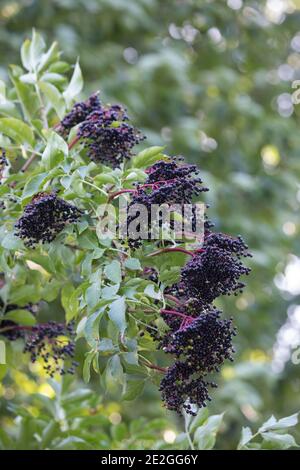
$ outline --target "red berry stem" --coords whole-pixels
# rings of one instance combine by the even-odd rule
[[[110,201],[116,197],[124,193],[134,193],[138,190],[132,189],[124,189],[120,190],[116,192],[110,194],[108,202],[109,201]]]
[[[191,321],[193,321],[195,317],[189,316],[181,312],[174,310],[161,309],[160,312],[163,314],[172,315],[177,316],[183,318],[186,322],[186,320]]]
[[[165,294],[164,297],[169,300],[175,303],[179,306],[183,305],[182,304],[179,299],[178,299],[174,296],[170,294]]]
[[[158,250],[148,255],[149,257],[156,256],[163,253],[172,252],[180,252],[190,256],[194,256],[194,252],[192,251],[187,250],[183,248],[177,247],[173,247],[175,248],[164,248],[160,250]]]
[[[1,328],[0,329],[0,334],[9,331],[24,331],[22,330],[32,331],[32,327],[28,326],[13,325]]]
[[[80,136],[76,136],[70,143],[68,146],[69,150],[70,150],[76,145],[80,138]]]

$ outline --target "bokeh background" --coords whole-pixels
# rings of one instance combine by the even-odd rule
[[[222,302],[222,308],[233,317],[238,328],[236,361],[223,368],[219,387],[210,406],[211,413],[226,412],[225,424],[218,439],[218,448],[235,448],[242,425],[256,426],[272,414],[281,417],[300,411],[300,364],[294,364],[291,357],[300,345],[300,262],[299,253],[300,159],[299,105],[293,103],[293,81],[300,79],[300,0],[25,0],[11,1],[0,0],[0,77],[7,80],[6,71],[9,63],[19,63],[19,49],[23,40],[30,35],[33,27],[39,30],[48,41],[58,40],[66,60],[74,62],[79,55],[85,79],[85,94],[100,89],[103,101],[124,103],[136,123],[148,137],[147,145],[165,145],[168,153],[181,154],[200,167],[205,182],[209,187],[210,215],[218,230],[241,235],[247,240],[254,257],[251,263],[253,271],[243,295]],[[15,406],[31,406],[33,415],[39,416],[41,404],[31,404],[30,395],[38,391],[52,396],[43,377],[28,376],[25,367],[16,371],[1,387],[1,424],[9,428],[15,419],[10,410]],[[102,409],[111,422],[130,422],[140,416],[166,419],[170,430],[178,434],[182,425],[179,419],[163,411],[156,388],[149,385],[141,399],[134,403],[122,406],[111,398]]]

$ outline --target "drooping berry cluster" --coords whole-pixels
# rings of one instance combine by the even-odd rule
[[[248,275],[250,271],[240,260],[240,258],[250,256],[247,252],[247,247],[241,238],[233,239],[223,234],[218,233],[214,233],[207,236],[204,242],[202,249],[191,258],[181,271],[181,280],[180,287],[185,291],[188,296],[197,298],[204,305],[209,304],[215,299],[221,295],[237,294],[237,292],[241,292],[245,284],[239,280],[242,275]]]
[[[15,225],[16,230],[16,234],[19,238],[23,239],[26,246],[31,247],[40,242],[44,243],[48,243],[54,240],[57,235],[64,229],[66,225],[77,221],[83,213],[74,206],[58,197],[55,192],[48,193],[41,192],[36,194],[25,208],[23,214],[19,219]]]
[[[93,161],[109,165],[114,168],[119,166],[124,160],[129,158],[132,154],[132,148],[145,138],[140,131],[130,124],[128,116],[124,108],[119,105],[103,105],[100,101],[97,94],[94,94],[86,101],[75,104],[73,108],[64,118],[60,123],[59,128],[64,135],[75,125],[79,125],[76,140],[83,140],[88,149],[88,155]]]
[[[124,160],[130,158],[132,149],[135,145],[142,141],[145,137],[137,129],[127,122],[128,117],[124,109],[119,105],[113,105],[111,106],[103,106],[91,113],[85,121],[79,126],[78,133],[78,137],[84,140],[88,148],[88,155],[93,161],[110,165],[114,168],[119,166]]]
[[[196,165],[188,164],[184,164],[182,157],[169,157],[168,160],[162,160],[157,162],[146,170],[147,178],[144,184],[137,186],[137,190],[133,198],[133,202],[144,203],[144,200],[150,206],[153,204],[191,204],[195,196],[199,196],[203,192],[208,191],[208,188],[202,186],[202,182]]]
[[[166,377],[162,380],[160,388],[167,408],[180,412],[183,407],[188,413],[193,413],[192,405],[203,406],[210,400],[207,385],[213,384],[203,379],[211,372],[217,371],[226,359],[232,360],[232,355],[234,351],[232,344],[232,338],[235,334],[235,330],[232,325],[232,321],[220,318],[221,312],[211,307],[209,310],[203,311],[195,318],[182,313],[180,324],[166,320],[171,328],[164,336],[160,344],[161,348],[167,353],[174,355],[176,359],[175,363],[170,367]],[[170,375],[173,379],[173,390],[170,386]],[[169,316],[162,313],[164,317]],[[169,391],[166,393],[166,386]],[[173,407],[176,402],[176,408]]]
[[[216,387],[215,383],[207,380],[208,373],[217,372],[226,359],[231,360],[234,352],[232,338],[236,333],[231,320],[221,318],[221,312],[211,304],[220,295],[234,295],[241,291],[245,285],[239,278],[250,273],[250,269],[242,263],[241,258],[249,257],[248,248],[241,237],[234,238],[221,233],[215,233],[211,231],[212,224],[207,219],[204,228],[204,241],[202,246],[191,251],[175,247],[175,251],[182,251],[192,256],[181,270],[179,282],[165,290],[166,299],[176,304],[175,309],[162,308],[161,314],[169,329],[162,335],[150,332],[154,339],[159,342],[159,348],[175,357],[175,362],[168,368],[160,386],[162,398],[167,408],[181,413],[183,408],[189,413],[194,414],[194,406],[203,407],[210,400],[208,387]],[[202,182],[197,174],[194,165],[178,165],[177,161],[159,162],[147,170],[148,176],[146,183],[138,188],[131,201],[146,204],[149,208],[155,203],[180,201],[192,203],[192,197],[207,189],[199,186]],[[162,252],[173,250],[164,248]]]
[[[180,361],[176,361],[173,365],[169,367],[160,385],[161,396],[163,401],[168,409],[176,412],[181,413],[183,409],[190,414],[195,414],[191,405],[205,406],[206,402],[211,401],[211,397],[209,396],[208,387],[216,387],[216,383],[205,381],[203,377],[192,378],[194,374],[193,368]]]
[[[24,351],[30,353],[31,362],[35,363],[38,359],[42,359],[44,369],[52,378],[56,372],[62,375],[67,373],[74,374],[77,363],[73,360],[75,350],[74,335],[74,330],[71,324],[67,325],[51,321],[50,322],[34,326],[26,337],[26,341]],[[71,364],[68,368],[64,365],[69,363]]]
[[[71,110],[62,120],[58,125],[58,129],[63,135],[67,135],[72,128],[86,120],[89,115],[94,111],[100,108],[101,104],[99,98],[98,93],[95,93],[89,97],[86,101],[76,103]]]
[[[52,377],[57,373],[63,375],[67,373],[74,374],[77,364],[74,360],[75,344],[74,340],[75,334],[74,329],[72,324],[67,325],[51,321],[47,323],[43,323],[32,326],[26,326],[20,325],[13,321],[3,319],[0,323],[0,334],[10,341],[14,341],[18,339],[23,339],[25,343],[24,349],[24,353],[29,353],[31,361],[34,364],[37,360],[41,360],[45,371]],[[5,313],[20,307],[11,305],[6,308]],[[35,312],[34,306],[30,305],[22,308]]]
[[[142,240],[138,235],[135,239],[131,236],[130,225],[140,213],[134,209],[143,206],[147,213],[147,219],[146,224],[148,227],[146,240],[150,240],[154,232],[159,233],[159,228],[161,229],[163,225],[162,215],[159,213],[159,219],[155,221],[150,217],[153,215],[152,209],[155,205],[159,206],[166,205],[170,208],[170,229],[174,229],[174,218],[177,215],[184,216],[183,208],[184,204],[191,204],[195,210],[195,206],[192,203],[194,198],[209,190],[202,186],[202,181],[196,166],[188,164],[183,164],[181,156],[167,159],[159,161],[146,170],[147,176],[145,183],[137,185],[136,189],[133,193],[129,207],[129,215],[127,219],[129,239],[128,238],[129,245],[133,248],[138,248],[141,244]]]

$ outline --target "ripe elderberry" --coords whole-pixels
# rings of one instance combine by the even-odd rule
[[[193,368],[194,372],[206,373],[219,370],[219,366],[227,359],[232,360],[232,354],[234,351],[232,344],[232,336],[235,336],[235,330],[232,325],[232,320],[224,319],[220,318],[220,311],[210,308],[202,313],[196,318],[185,323],[186,326],[182,326],[176,331],[165,336],[163,343],[163,350],[168,353],[173,354],[178,358],[185,359],[187,365]]]
[[[87,116],[87,117],[80,125],[76,136],[81,139],[86,143],[88,150],[88,155],[93,161],[110,165],[114,168],[119,166],[124,160],[130,158],[132,149],[137,144],[145,138],[140,131],[128,123],[128,117],[123,107],[119,105],[104,106],[102,105]]]
[[[169,367],[165,375],[160,384],[160,388],[162,399],[167,409],[174,411],[181,414],[183,409],[185,409],[187,413],[195,415],[194,406],[205,407],[208,401],[211,401],[208,390],[208,386],[217,387],[215,383],[205,381],[203,377],[193,378],[193,370],[184,363],[177,360],[173,365]]]
[[[149,205],[154,204],[191,204],[194,196],[198,196],[200,193],[208,191],[208,188],[202,186],[202,182],[196,165],[186,164],[182,164],[182,157],[169,157],[168,161],[162,160],[157,162],[146,170],[147,178],[144,184],[137,186],[137,193],[134,194],[139,203],[139,198],[146,200]]]
[[[141,205],[146,208],[148,215],[148,235],[147,240],[151,240],[151,235],[154,231],[159,232],[163,225],[162,215],[159,213],[159,219],[155,224],[151,217],[151,208],[155,205],[160,205],[165,204],[170,206],[170,230],[174,229],[174,217],[178,209],[171,206],[176,204],[180,206],[180,215],[183,216],[183,204],[192,204],[193,199],[202,193],[208,191],[208,188],[203,187],[201,178],[195,165],[182,164],[182,157],[173,157],[166,161],[164,160],[159,161],[146,170],[147,176],[145,183],[138,185],[133,193],[129,207],[129,212],[132,208],[133,215],[128,216],[127,222],[128,226],[140,214],[134,214],[134,206]],[[141,238],[134,239],[129,236],[128,242],[131,248],[138,248],[142,242]],[[195,207],[193,204],[193,220],[192,227],[195,226]]]
[[[19,238],[23,239],[26,246],[32,247],[39,242],[48,243],[54,240],[58,233],[60,233],[65,227],[68,224],[76,222],[82,214],[82,211],[57,196],[55,192],[48,193],[44,192],[40,192],[34,196],[29,204],[25,208],[23,214],[19,219],[15,225],[16,230],[16,234]]]
[[[95,93],[89,97],[86,101],[76,103],[71,110],[62,120],[57,127],[62,134],[67,135],[70,130],[75,126],[85,121],[88,116],[94,111],[102,107],[99,98],[98,93]]]
[[[208,236],[201,250],[194,255],[181,270],[181,280],[179,287],[190,297],[197,297],[204,305],[209,304],[220,295],[226,295],[235,294],[242,291],[245,284],[239,280],[242,275],[248,275],[250,271],[239,259],[241,257],[249,256],[246,246],[241,238],[236,239],[232,239],[222,234],[215,233]]]
[[[212,307],[202,310],[196,318],[190,316],[182,309],[177,312],[177,319],[174,311],[163,310],[162,314],[171,329],[162,337],[159,347],[165,352],[173,355],[177,358],[175,362],[168,370],[161,382],[160,389],[165,406],[180,413],[184,407],[188,413],[193,413],[193,405],[200,407],[206,406],[206,401],[210,400],[207,387],[217,385],[204,380],[209,372],[218,371],[226,359],[232,360],[232,355],[234,351],[232,344],[232,337],[236,334],[232,324],[232,320],[220,319],[221,312]]]
[[[74,337],[75,333],[72,324],[67,325],[50,321],[51,322],[36,325],[32,327],[30,331],[26,330],[25,339],[26,339],[24,353],[28,352],[32,363],[35,363],[38,359],[42,359],[44,369],[52,378],[56,372],[62,375],[67,373],[74,374],[77,363],[73,360],[75,348]],[[65,367],[65,363],[70,363],[70,366]]]

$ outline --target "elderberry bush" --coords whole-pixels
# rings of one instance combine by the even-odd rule
[[[144,206],[148,215],[154,204],[190,205],[193,222],[196,204],[200,202],[207,206],[205,187],[198,169],[180,157],[169,156],[162,147],[138,148],[144,139],[141,132],[132,125],[122,104],[104,105],[96,92],[85,100],[80,96],[83,81],[79,63],[74,66],[71,76],[61,73],[61,79],[53,84],[53,70],[61,69],[60,53],[55,44],[48,51],[40,35],[34,33],[32,39],[25,42],[22,49],[22,67],[13,68],[12,82],[6,98],[14,97],[7,108],[12,115],[0,117],[2,156],[0,161],[1,203],[5,201],[1,214],[0,245],[0,335],[9,351],[8,358],[19,353],[18,346],[21,341],[27,362],[42,363],[45,371],[57,381],[60,375],[75,373],[86,382],[100,374],[101,380],[97,393],[129,400],[135,400],[148,382],[158,383],[164,406],[179,413],[195,413],[195,407],[204,407],[211,400],[209,389],[216,386],[213,375],[219,371],[225,361],[233,360],[235,327],[213,304],[221,295],[238,294],[244,287],[244,278],[251,271],[244,263],[249,257],[248,248],[242,239],[213,231],[213,225],[205,214],[203,244],[185,243],[175,235],[172,240],[152,239],[150,221],[146,222],[147,239],[120,238],[104,233],[99,228],[108,220],[119,224],[118,196],[127,197],[129,209],[138,203]],[[80,367],[76,370],[74,356],[77,339],[80,343]],[[134,215],[127,214],[126,227],[134,220]],[[30,306],[39,305],[38,315]],[[159,218],[158,228],[164,228]],[[31,99],[23,101],[24,94]]]

